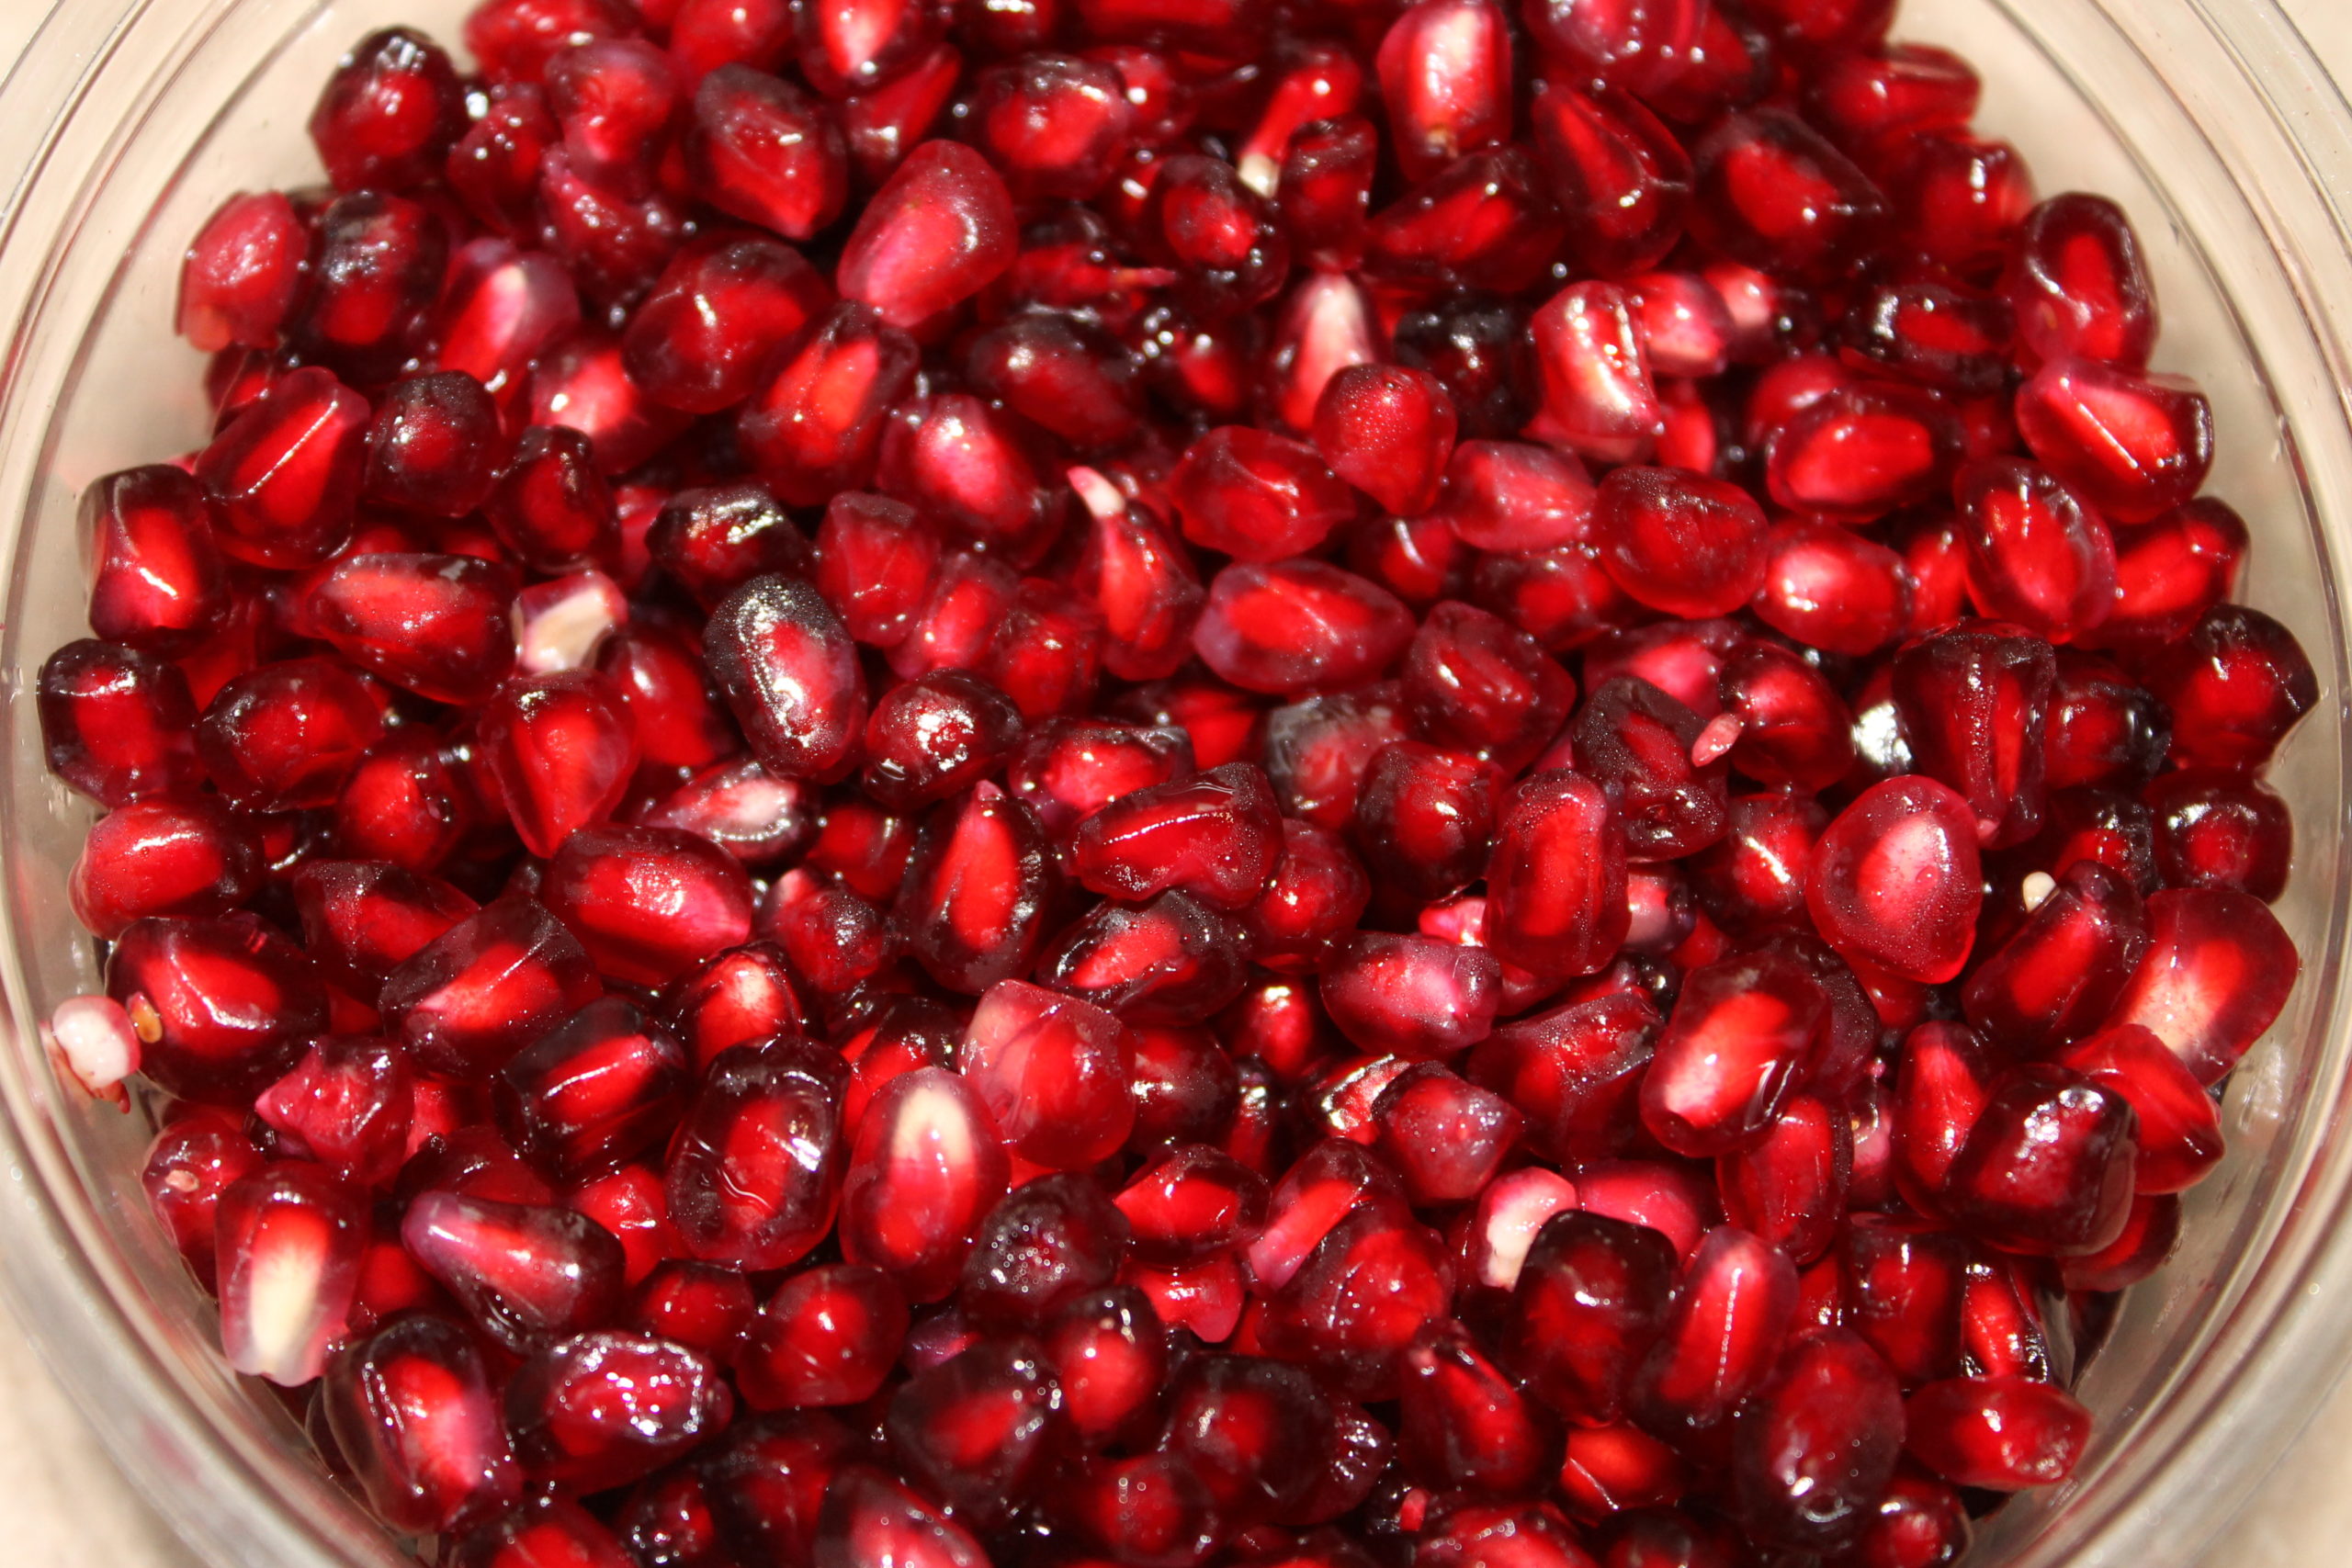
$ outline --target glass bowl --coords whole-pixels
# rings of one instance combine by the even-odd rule
[[[2290,626],[2318,667],[2322,701],[2280,755],[2272,780],[2296,808],[2299,857],[2279,913],[2305,957],[2289,1010],[2230,1081],[2224,1112],[2231,1153],[2217,1175],[2191,1194],[2181,1253],[2156,1280],[2132,1292],[2078,1389],[2099,1419],[2095,1445],[2068,1485],[2020,1497],[1983,1529],[1974,1564],[2152,1568],[2192,1562],[2330,1388],[2352,1336],[2352,1143],[2337,1134],[2352,1106],[2345,977],[2347,645],[2345,568],[2352,562],[2352,336],[2327,308],[2352,300],[2344,195],[2352,191],[2352,138],[2344,104],[2271,0],[1909,0],[1898,36],[1956,47],[1987,79],[1981,126],[2023,149],[2044,192],[2089,188],[2122,201],[2146,243],[2165,316],[2157,367],[2197,376],[2215,402],[2220,456],[2211,488],[2247,515],[2256,542],[2242,596]],[[0,171],[14,171],[0,229],[0,556],[8,571],[0,663],[7,682],[0,829],[0,1241],[10,1294],[54,1368],[135,1482],[201,1556],[226,1568],[354,1568],[406,1562],[396,1543],[323,1473],[284,1404],[230,1373],[217,1353],[213,1313],[150,1216],[134,1175],[148,1132],[133,1120],[60,1087],[44,1060],[36,1024],[60,998],[98,987],[98,951],[72,919],[63,888],[91,811],[45,773],[30,687],[44,656],[85,630],[76,498],[95,477],[201,443],[207,423],[197,355],[170,334],[178,254],[201,220],[231,191],[315,180],[303,119],[338,55],[369,29],[405,21],[455,41],[465,0],[59,0],[0,98]]]

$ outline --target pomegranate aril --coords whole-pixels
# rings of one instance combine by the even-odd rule
[[[1070,867],[1080,885],[1103,895],[1141,902],[1170,888],[1180,889],[1219,909],[1243,909],[1257,901],[1273,873],[1282,852],[1281,823],[1275,801],[1263,772],[1249,763],[1230,763],[1185,779],[1149,786],[1104,805],[1080,823],[1072,846]]]
[[[566,1492],[593,1493],[636,1481],[691,1450],[727,1424],[734,1411],[734,1395],[711,1359],[681,1344],[608,1328],[571,1337],[541,1348],[524,1361],[506,1386],[503,1404],[518,1461],[534,1483],[550,1483]]]
[[[1125,1142],[1136,1113],[1130,1090],[1135,1043],[1127,1027],[1098,1007],[1013,979],[994,984],[982,997],[958,1055],[959,1069],[981,1094],[1012,1153],[1048,1168],[1081,1169],[1114,1152]]]
[[[1390,25],[1376,55],[1378,79],[1399,164],[1408,180],[1426,177],[1464,153],[1510,139],[1511,42],[1502,6],[1492,0],[1418,0]]]
[[[1645,1428],[1673,1436],[1699,1434],[1730,1417],[1746,1398],[1764,1385],[1777,1367],[1797,1303],[1797,1271],[1785,1256],[1750,1234],[1726,1224],[1711,1229],[1690,1261],[1635,1385],[1633,1406]]]
[[[247,902],[262,886],[261,846],[251,827],[216,797],[191,795],[183,797],[148,797],[124,805],[93,825],[69,878],[68,894],[77,919],[95,935],[113,941],[134,920],[149,916],[219,917]]]
[[[2206,612],[2182,637],[2152,654],[2142,670],[2144,682],[2173,717],[2171,759],[2183,766],[2246,771],[2260,767],[2317,699],[2317,678],[2292,632],[2262,612],[2241,606],[2219,605]]]
[[[107,963],[107,994],[124,1008],[141,1044],[141,1070],[165,1091],[203,1103],[243,1106],[295,1064],[307,1038],[324,1032],[329,1016],[326,992],[313,966],[295,946],[253,915],[241,913],[215,919],[150,918],[132,922],[117,939]]]
[[[731,1360],[737,1385],[749,1405],[763,1410],[851,1405],[868,1400],[882,1387],[894,1364],[910,1322],[905,1293],[890,1274],[868,1266],[833,1263],[789,1276],[761,1308]]]
[[[526,1351],[607,1321],[618,1311],[625,1259],[618,1239],[587,1216],[569,1209],[507,1204],[444,1191],[428,1191],[412,1201],[401,1224],[401,1242],[412,1257],[453,1294],[475,1323],[494,1340],[512,1350]]]
[[[281,1150],[300,1150],[345,1181],[365,1190],[387,1183],[398,1170],[407,1153],[412,1111],[413,1071],[396,1045],[380,1038],[331,1035],[313,1041],[293,1070],[260,1093],[254,1112],[277,1133]]]
[[[895,1077],[873,1097],[861,1122],[843,1184],[840,1244],[848,1261],[880,1267],[897,1279],[913,1303],[929,1303],[946,1298],[957,1282],[975,1227],[1004,1193],[1009,1175],[1008,1156],[993,1116],[977,1089],[964,1076],[931,1066]]]
[[[1767,531],[1762,513],[1746,493],[1727,482],[1680,470],[1627,466],[1613,472],[1601,485],[1594,514],[1593,537],[1603,567],[1621,590],[1649,607],[1689,618],[1723,615],[1746,605],[1765,583]]]
[[[1532,773],[1516,786],[1502,809],[1487,870],[1487,897],[1485,940],[1498,958],[1547,979],[1590,974],[1604,967],[1622,944],[1631,921],[1625,894],[1626,831],[1603,786],[1567,769]]]
[[[2143,1194],[2183,1191],[2208,1174],[2223,1151],[2216,1105],[2188,1068],[2143,1026],[2127,1024],[2099,1032],[2051,1055],[2054,1065],[2086,1076],[2120,1094],[2132,1107],[2137,1118],[2139,1151],[2135,1166],[2135,1190]]]
[[[1609,277],[1623,277],[1657,265],[1680,241],[1689,219],[1692,186],[1692,161],[1679,141],[1643,103],[1622,88],[1599,82],[1581,89],[1566,81],[1548,77],[1538,81],[1531,105],[1534,145],[1559,208],[1568,220],[1567,249],[1583,269]]]
[[[707,645],[709,670],[763,765],[779,777],[822,779],[839,773],[853,756],[865,716],[866,695],[849,635],[822,596],[807,581],[764,574],[745,582],[712,609]]]
[[[307,580],[300,606],[306,628],[365,671],[433,701],[471,706],[490,696],[513,671],[516,643],[508,611],[516,592],[515,575],[506,565],[461,555],[362,554],[344,556]]]
[[[48,766],[64,782],[111,808],[145,795],[192,793],[207,773],[195,742],[196,717],[186,678],[176,667],[135,648],[83,638],[60,649],[43,663],[37,680],[37,706]]]
[[[185,469],[159,464],[111,475],[94,483],[82,498],[80,525],[95,560],[88,621],[97,638],[168,656],[187,650],[226,622],[232,608],[230,586],[214,534],[214,511],[201,486]]]
[[[296,205],[283,193],[266,192],[232,197],[207,221],[187,251],[180,276],[175,321],[176,331],[200,352],[214,353],[235,345],[265,350],[277,346],[280,330],[300,304],[309,281],[311,237]]]
[[[1362,270],[1368,277],[1393,284],[1510,293],[1522,291],[1542,276],[1560,244],[1566,227],[1534,159],[1516,145],[1469,152],[1418,184],[1371,218]]]
[[[495,1518],[520,1500],[522,1481],[481,1355],[466,1332],[440,1317],[420,1314],[404,1315],[341,1351],[328,1366],[321,1395],[327,1427],[372,1508],[394,1529],[420,1533],[459,1532]]]
[[[833,107],[856,180],[864,189],[879,186],[948,108],[961,81],[966,59],[951,45],[943,43],[920,58],[889,82],[839,100]]]
[[[1392,513],[1409,517],[1426,512],[1436,501],[1454,444],[1457,416],[1444,385],[1428,371],[1393,365],[1363,364],[1341,369],[1326,381],[1317,400],[1312,429],[1315,446],[1334,472]]]
[[[2149,939],[2146,952],[2106,1021],[2109,1027],[2132,1023],[2150,1029],[2185,1063],[2201,1084],[2216,1083],[2240,1059],[2281,1011],[2300,969],[2300,956],[2278,921],[2259,899],[2231,889],[2197,887],[2160,891],[2147,900]]]
[[[1169,479],[1169,491],[1187,540],[1250,562],[1272,562],[1313,549],[1336,525],[1354,515],[1355,499],[1306,444],[1244,426],[1227,426],[1210,432],[1193,444]]]
[[[505,467],[504,443],[496,404],[479,381],[463,372],[447,370],[402,378],[382,394],[370,429],[368,455],[362,492],[367,501],[438,516],[461,517],[481,506]]]
[[[506,1064],[498,1079],[498,1118],[519,1151],[560,1181],[574,1182],[607,1174],[657,1143],[675,1118],[687,1078],[687,1058],[678,1043],[622,998],[600,998],[565,1020]]]
[[[1693,236],[1712,253],[1802,283],[1833,276],[1877,240],[1887,215],[1886,200],[1870,178],[1803,121],[1782,109],[1762,109],[1727,117],[1692,150],[1695,199],[1690,210]]]
[[[2072,191],[2044,201],[2024,218],[2001,281],[2001,288],[2016,312],[2020,346],[2044,361],[2073,357],[2133,370],[2144,367],[2156,334],[2156,308],[2136,233],[2120,209],[2104,197]]]
[[[388,1030],[397,1030],[423,1067],[468,1079],[488,1078],[540,1033],[596,997],[600,990],[592,961],[579,942],[541,906],[526,897],[511,897],[492,903],[417,952],[387,977],[379,1001]]]
[[[1665,423],[1629,292],[1615,284],[1593,282],[1571,285],[1536,311],[1530,321],[1530,350],[1538,394],[1536,413],[1526,427],[1526,434],[1598,462],[1639,463],[1651,458]]]
[[[1018,243],[1012,198],[1001,177],[979,153],[959,142],[935,140],[915,147],[866,205],[842,251],[835,279],[844,298],[866,302],[890,327],[913,328],[983,289],[1010,265]]]
[[[828,1487],[842,1469],[850,1435],[839,1422],[820,1411],[739,1420],[694,1462],[707,1487],[710,1512],[730,1550],[754,1555],[754,1560],[804,1562],[808,1558]]]
[[[923,1370],[898,1388],[883,1423],[890,1451],[910,1478],[948,1501],[958,1516],[983,1527],[1001,1524],[1040,1476],[1057,1390],[1036,1341],[1024,1337],[983,1338],[945,1363]]]
[[[1412,616],[1394,596],[1354,574],[1316,560],[1300,558],[1266,565],[1237,561],[1216,574],[1194,635],[1194,647],[1212,671],[1245,690],[1267,693],[1351,686],[1380,675],[1404,649],[1412,636]]]
[[[521,435],[512,462],[484,502],[482,510],[501,542],[531,570],[552,573],[569,570],[610,549],[616,539],[619,514],[609,487],[597,468],[590,437],[568,426],[533,426]]]
[[[266,1156],[243,1130],[242,1116],[209,1108],[190,1108],[171,1121],[150,1144],[139,1179],[151,1208],[170,1241],[207,1292],[217,1291],[216,1213],[222,1193],[264,1165]]]
[[[1724,959],[1688,975],[1641,1085],[1640,1103],[1643,1124],[1665,1146],[1692,1157],[1723,1155],[1755,1145],[1770,1134],[1825,1026],[1830,1000],[1815,976],[1786,954],[1767,950]]]
[[[2205,769],[2183,769],[2157,778],[2143,794],[2154,818],[2156,861],[2168,886],[2233,888],[2272,902],[2284,891],[2293,861],[2292,822],[2284,801],[2264,785]]]
[[[2147,522],[2190,500],[2200,489],[2213,458],[2211,405],[2192,385],[2177,378],[2159,378],[2086,360],[2062,358],[2047,362],[2017,393],[2017,421],[2023,440],[2042,463],[2109,517],[2124,524]]]
[[[1024,564],[1045,549],[1062,523],[1065,510],[1041,477],[1035,441],[1012,416],[971,393],[950,392],[896,410],[883,439],[876,482],[882,489],[968,537],[976,547],[996,551]]]
[[[1848,1201],[1851,1165],[1851,1134],[1844,1110],[1813,1094],[1801,1093],[1789,1099],[1777,1122],[1758,1143],[1719,1156],[1715,1165],[1726,1219],[1784,1250],[1799,1265],[1812,1262],[1828,1249]]]
[[[1050,1173],[1018,1186],[978,1224],[964,1264],[956,1303],[967,1323],[983,1331],[1012,1333],[1035,1330],[1075,1295],[1106,1287],[1118,1277],[1128,1248],[1130,1227],[1126,1219],[1092,1179],[1073,1173]]]
[[[643,543],[652,562],[707,611],[754,577],[763,574],[802,575],[808,563],[809,544],[770,492],[760,484],[743,483],[677,491],[663,504]]]
[[[232,1370],[292,1389],[311,1382],[324,1370],[331,1347],[345,1336],[357,1282],[358,1265],[370,1224],[363,1196],[309,1162],[278,1161],[252,1171],[220,1193],[215,1219],[222,1352]]]
[[[763,378],[736,416],[736,440],[743,455],[786,503],[818,505],[841,491],[861,489],[873,474],[888,409],[907,391],[916,368],[917,346],[905,333],[884,323],[870,306],[845,299],[819,315],[782,349],[769,356]]]
[[[580,1563],[584,1568],[628,1568],[630,1561],[611,1531],[593,1515],[579,1505],[550,1495],[532,1501],[494,1524],[484,1527],[451,1545],[447,1552],[449,1568],[535,1568],[543,1562]]]
[[[1774,1377],[1738,1416],[1730,1466],[1736,1508],[1747,1527],[1767,1540],[1796,1549],[1833,1547],[1849,1542],[1860,1533],[1890,1485],[1902,1449],[1905,1414],[1894,1375],[1867,1342],[1852,1333],[1834,1328],[1800,1339],[1790,1348]]]
[[[1996,1084],[1944,1178],[1938,1202],[1964,1230],[2007,1250],[2040,1256],[2076,1256],[2098,1251],[2113,1242],[2128,1216],[2133,1183],[2137,1120],[2129,1101],[2114,1088],[2060,1068],[2031,1065],[2015,1069]]]
[[[1043,941],[1048,903],[1057,881],[1043,834],[1026,807],[985,780],[965,795],[933,807],[907,861],[893,912],[910,951],[932,978],[949,989],[975,997],[996,983],[1028,972]]]
[[[1838,385],[1768,429],[1762,443],[1766,493],[1782,507],[1849,525],[1872,523],[1901,507],[1929,502],[1943,493],[1962,454],[1963,431],[1950,401],[1934,389],[1887,381],[1857,381]]]
[[[1832,524],[1787,521],[1773,525],[1767,536],[1764,578],[1751,604],[1757,617],[1777,632],[1826,652],[1866,656],[1896,640],[1910,624],[1913,611],[1913,580],[1901,557],[1879,543]]]
[[[608,476],[624,473],[646,460],[685,427],[687,417],[653,402],[627,375],[618,340],[601,329],[588,328],[570,334],[540,355],[531,371],[525,404],[529,425],[571,427],[588,437],[597,470]],[[644,257],[646,288],[667,260],[666,254]]]
[[[1670,861],[1703,850],[1721,837],[1725,826],[1727,765],[1723,760],[1725,748],[1713,744],[1693,713],[1668,694],[1637,677],[1616,677],[1596,687],[1564,736],[1578,771],[1608,793],[1625,834],[1627,858],[1638,863]]]
[[[665,1177],[670,1213],[687,1248],[697,1258],[755,1271],[781,1268],[808,1254],[832,1226],[847,1160],[839,1119],[847,1069],[832,1053],[786,1039],[732,1048],[713,1059],[671,1143]]]
[[[243,561],[279,568],[311,565],[333,554],[348,536],[362,480],[370,413],[367,401],[324,367],[311,366],[291,371],[275,382],[229,424],[198,457],[194,473],[214,504],[221,549]]]
[[[477,713],[478,767],[486,774],[492,797],[503,809],[526,848],[541,857],[552,856],[573,830],[609,818],[626,792],[639,754],[630,712],[617,686],[593,671],[572,671],[509,680]]]
[[[2072,1472],[2089,1436],[2089,1413],[2068,1393],[2044,1381],[2011,1375],[1944,1380],[1920,1388],[1905,1402],[1906,1448],[1916,1458],[1957,1485],[2007,1492],[2063,1482]]]

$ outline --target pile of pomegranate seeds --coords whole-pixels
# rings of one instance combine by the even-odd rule
[[[51,766],[105,807],[71,882],[108,980],[52,1021],[61,1068],[157,1115],[144,1190],[220,1311],[229,1363],[306,1395],[319,1449],[387,1523],[454,1568],[1193,1568],[1206,1563],[1324,1568],[1933,1568],[2003,1495],[2066,1479],[2089,1435],[2070,1383],[2222,1152],[2214,1088],[2282,1010],[2299,958],[2270,910],[2291,865],[2290,813],[2258,776],[2316,690],[2290,633],[2227,598],[2248,531],[2201,487],[2213,454],[2206,400],[2147,367],[2157,316],[2132,227],[2098,197],[2036,197],[2016,151],[1970,132],[1977,78],[1945,51],[1885,43],[1892,0],[489,0],[466,27],[478,77],[413,32],[374,35],[334,75],[310,124],[332,187],[233,198],[188,251],[178,326],[213,362],[210,445],[93,487],[94,634],[49,660],[38,697]]]

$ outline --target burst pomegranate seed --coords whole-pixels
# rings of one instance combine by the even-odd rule
[[[1157,1568],[1951,1563],[1997,1494],[2065,1481],[2087,1442],[2076,1334],[2171,1250],[2188,1190],[2227,1160],[2216,1086],[2288,1010],[2296,979],[2293,813],[2264,778],[2324,692],[2292,627],[2228,600],[2252,531],[2219,496],[2206,398],[2158,368],[2155,290],[2130,216],[2081,192],[2040,201],[2017,150],[1972,129],[1983,83],[1951,52],[1889,40],[1891,0],[1444,0],[1273,7],[1235,0],[484,0],[463,28],[477,79],[421,32],[378,31],[341,62],[307,123],[330,185],[228,199],[187,252],[175,325],[214,361],[208,446],[88,486],[92,636],[55,650],[34,693],[51,768],[98,807],[67,893],[107,953],[104,993],[53,1000],[42,1039],[69,1087],[163,1113],[139,1179],[171,1246],[216,1299],[229,1366],[318,1394],[313,1426],[368,1507],[456,1568],[973,1568],[1048,1555]]]

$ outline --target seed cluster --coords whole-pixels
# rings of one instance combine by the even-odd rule
[[[1883,0],[486,0],[466,24],[476,75],[406,28],[363,40],[310,120],[330,186],[230,199],[188,250],[177,327],[210,361],[218,425],[203,450],[91,488],[92,631],[43,666],[38,703],[51,768],[106,808],[72,874],[74,910],[108,948],[106,993],[61,1005],[49,1034],[67,1073],[157,1112],[144,1190],[220,1311],[230,1364],[301,1394],[319,1449],[385,1522],[447,1568],[1936,1568],[2004,1494],[2065,1479],[2090,1435],[2067,1386],[2222,1151],[2213,1089],[2283,1010],[2299,958],[2270,910],[2292,863],[2290,814],[2258,776],[2317,687],[2287,628],[2227,600],[2249,533],[2205,485],[2212,418],[2192,386],[2149,371],[2156,306],[2129,220],[2097,196],[2036,197],[2016,150],[1971,132],[1978,79],[1948,52],[1889,43]]]

